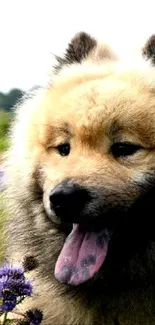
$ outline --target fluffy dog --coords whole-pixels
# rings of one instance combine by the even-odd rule
[[[80,33],[73,38],[62,58],[58,57],[52,78],[47,87],[41,89],[18,105],[15,119],[11,132],[11,146],[8,154],[6,170],[8,182],[6,195],[8,199],[7,206],[10,217],[7,226],[8,233],[7,246],[7,253],[14,261],[33,256],[37,262],[37,266],[33,273],[35,293],[33,299],[28,299],[29,305],[40,308],[44,314],[44,325],[95,325],[99,324],[118,325],[155,324],[155,233],[154,226],[155,204],[155,100],[154,37],[150,38],[138,59],[121,59],[107,46],[100,44],[93,38],[85,33]]]

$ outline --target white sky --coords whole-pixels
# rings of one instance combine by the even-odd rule
[[[35,85],[42,85],[46,79],[47,73],[53,61],[52,54],[58,54],[62,52],[70,39],[77,32],[82,30],[86,31],[102,40],[109,40],[115,43],[119,43],[123,50],[127,50],[140,45],[152,34],[155,33],[155,0],[59,0],[0,0],[0,91],[7,92],[10,88],[17,87],[24,89],[28,89]]]

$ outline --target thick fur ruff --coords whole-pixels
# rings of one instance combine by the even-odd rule
[[[6,228],[7,234],[7,256],[13,261],[22,262],[26,256],[33,256],[37,261],[35,270],[29,271],[29,276],[34,279],[34,298],[29,298],[23,308],[39,307],[44,313],[43,325],[95,325],[99,324],[118,325],[155,324],[155,243],[154,218],[155,206],[154,202],[155,174],[155,70],[142,55],[138,58],[122,59],[107,46],[101,44],[83,32],[74,37],[69,45],[63,58],[57,58],[57,64],[53,73],[52,79],[44,89],[40,89],[23,100],[16,108],[16,116],[10,132],[11,147],[8,152],[6,162],[6,174],[8,182],[6,193],[6,205],[9,215]],[[103,220],[110,218],[114,231],[105,263],[99,272],[94,278],[79,286],[74,287],[59,283],[54,276],[55,264],[69,230],[56,224],[50,215],[49,200],[49,193],[58,184],[67,178],[91,190],[95,198],[89,212],[103,214]],[[134,143],[140,147],[131,155],[116,157],[112,152],[112,145],[117,142],[127,142]],[[60,156],[57,150],[58,146],[67,141],[71,143],[71,154],[67,157]],[[145,57],[154,63],[154,49],[149,40],[142,51]]]

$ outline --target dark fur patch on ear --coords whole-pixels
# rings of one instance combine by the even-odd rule
[[[151,60],[152,64],[155,65],[155,35],[152,35],[147,41],[142,51],[143,56],[148,60]]]
[[[81,32],[77,34],[76,34],[69,44],[67,50],[66,48],[66,53],[65,53],[63,58],[56,56],[56,57],[58,64],[53,68],[55,68],[55,72],[58,72],[63,66],[68,65],[75,63],[80,63],[83,59],[87,57],[91,50],[92,51],[94,49],[97,44],[96,40],[86,33],[85,32]]]

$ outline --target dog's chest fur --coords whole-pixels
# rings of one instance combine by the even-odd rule
[[[44,325],[65,325],[63,324],[72,325],[135,325],[144,324],[151,325],[155,324],[155,315],[154,306],[155,300],[153,296],[152,288],[150,288],[145,292],[140,292],[133,293],[127,296],[123,296],[119,298],[114,296],[112,299],[102,296],[100,301],[92,301],[87,304],[86,300],[82,298],[82,294],[78,296],[72,297],[68,294],[61,294],[61,289],[54,285],[51,286],[53,287],[51,291],[47,290],[48,285],[44,283],[43,288],[40,284],[40,290],[44,289],[42,297],[37,298],[37,295],[27,308],[34,306],[44,310]]]

